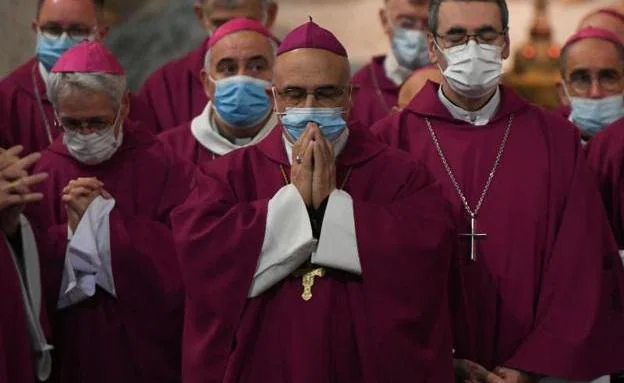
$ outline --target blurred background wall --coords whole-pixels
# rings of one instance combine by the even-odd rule
[[[0,77],[8,73],[15,67],[32,56],[34,49],[34,35],[31,31],[30,26],[36,10],[36,0],[0,0],[0,36],[3,36],[3,40],[0,44]]]
[[[196,22],[191,6],[193,0],[108,0],[109,18],[115,23],[108,42],[113,51],[117,53],[128,74],[131,86],[136,89],[148,74],[163,63],[196,47],[203,40],[203,34]],[[384,0],[277,0],[280,7],[275,33],[281,38],[290,29],[304,22],[311,16],[320,24],[336,33],[348,49],[354,68],[366,63],[372,55],[384,52],[389,48],[378,21],[378,11]],[[0,0],[0,31],[4,37],[0,47],[0,77],[32,55],[34,48],[34,35],[31,31],[30,24],[35,12],[36,0]],[[572,33],[581,17],[593,8],[613,4],[614,0],[551,0],[548,5],[548,19],[552,27],[553,42],[563,42],[566,36]],[[531,0],[508,0],[511,14],[511,32],[512,49],[516,49],[527,41],[534,16],[535,1]],[[507,65],[508,71],[514,60],[508,60]]]

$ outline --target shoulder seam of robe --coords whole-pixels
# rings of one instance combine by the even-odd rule
[[[353,77],[354,86],[363,87],[369,87],[361,83],[364,81],[372,81],[371,76],[371,70],[377,77],[380,90],[393,91],[397,91],[401,88],[395,84],[386,76],[385,71],[383,67],[383,63],[387,55],[379,55],[373,57],[371,61],[357,72]]]
[[[3,78],[0,82],[0,87],[7,86],[12,86],[20,89],[24,91],[34,98],[35,96],[34,90],[32,86],[32,74],[33,66],[37,65],[38,61],[33,57]],[[47,96],[45,83],[44,83],[39,70],[35,70],[35,74],[41,97],[44,102],[48,101]],[[26,79],[28,80],[25,82],[19,80]]]

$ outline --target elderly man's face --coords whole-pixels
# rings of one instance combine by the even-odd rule
[[[267,28],[271,28],[275,20],[277,12],[277,5],[273,3],[265,7],[262,0],[197,0],[195,6],[195,13],[203,29],[207,32],[213,32],[219,27],[229,21],[236,18],[246,18],[255,20],[264,24]]]
[[[205,68],[201,74],[206,93],[210,99],[214,99],[215,93],[215,83],[210,79],[217,81],[231,76],[242,75],[252,77],[271,82],[273,77],[273,68],[275,61],[275,56],[274,48],[267,37],[256,32],[250,31],[240,31],[242,32],[233,33],[224,37],[215,44],[210,50],[210,67],[207,72]]]
[[[307,107],[311,108],[324,107],[340,107],[345,109],[345,120],[347,120],[351,103],[350,75],[348,59],[325,50],[307,49],[297,49],[280,55],[276,61],[274,83],[277,103],[276,108],[278,112],[284,112],[286,107]]]
[[[43,3],[39,13],[38,19],[33,22],[32,27],[35,32],[40,31],[47,36],[60,36],[63,32],[67,32],[70,37],[78,41],[90,38],[98,41],[103,39],[108,31],[106,27],[99,25],[98,11],[92,0],[45,0]]]
[[[423,30],[427,29],[428,19],[429,0],[387,0],[384,8],[379,10],[379,15],[382,26],[386,35],[391,38],[396,27],[400,27],[406,29],[419,30]]]
[[[65,88],[58,94],[58,104],[56,112],[61,126],[65,129],[76,131],[86,135],[91,133],[105,130],[117,121],[123,121],[127,118],[129,111],[129,96],[126,95],[119,110],[114,107],[109,95],[104,92],[95,92],[76,90],[72,90]],[[118,124],[115,131],[115,136],[117,136],[122,124]]]
[[[584,39],[573,44],[567,49],[566,66],[564,73],[564,79],[570,96],[577,97],[598,99],[623,93],[624,89],[624,64],[620,52],[613,43],[598,39]]]
[[[591,26],[606,29],[614,33],[621,39],[624,41],[624,22],[616,17],[605,13],[597,13],[590,16],[583,20],[579,26],[579,30],[580,29]]]
[[[498,5],[494,2],[480,1],[446,1],[441,4],[439,10],[437,31],[431,31],[438,36],[429,35],[429,53],[431,62],[439,62],[442,69],[446,69],[447,64],[444,56],[435,45],[434,38],[436,38],[439,46],[444,49],[459,45],[465,44],[471,35],[477,37],[477,42],[501,46],[503,59],[508,58],[510,53],[509,42],[509,37],[502,24],[501,13]]]

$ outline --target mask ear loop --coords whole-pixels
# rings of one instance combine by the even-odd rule
[[[284,112],[279,112],[277,100],[277,95],[275,86],[272,86],[271,89],[272,94],[273,98],[274,106],[274,111],[281,123],[281,117],[286,113]]]

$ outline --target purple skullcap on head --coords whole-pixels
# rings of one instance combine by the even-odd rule
[[[624,14],[616,9],[612,8],[600,8],[588,14],[581,20],[580,25],[581,25],[589,18],[595,15],[601,14],[605,14],[610,16],[616,18],[623,23],[624,23]]]
[[[51,73],[103,73],[117,75],[124,75],[124,70],[114,55],[101,43],[92,41],[83,41],[71,48],[62,55],[52,69]]]
[[[581,40],[588,39],[598,39],[608,41],[614,44],[619,48],[624,47],[623,42],[619,39],[617,35],[610,31],[602,28],[590,27],[585,27],[574,34],[568,39],[562,48],[563,51],[575,43]]]
[[[280,41],[275,37],[272,34],[264,25],[257,21],[245,18],[236,18],[225,23],[217,29],[207,41],[207,49],[211,48],[220,40],[226,36],[241,31],[253,31],[265,36],[277,43]]]
[[[298,27],[289,33],[284,39],[279,47],[277,54],[278,56],[289,51],[297,49],[306,48],[319,49],[328,51],[344,57],[348,57],[345,48],[331,32],[314,23],[310,17],[310,21]]]

